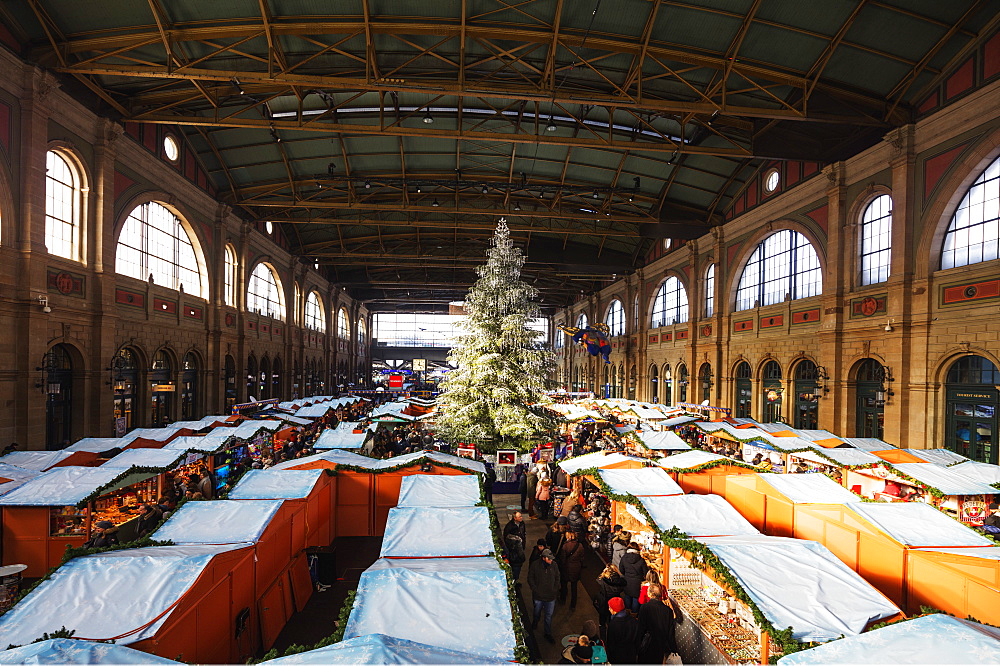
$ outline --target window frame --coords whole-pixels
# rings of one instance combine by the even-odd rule
[[[1000,157],[997,157],[984,169],[968,187],[948,222],[942,241],[938,264],[941,270],[970,266],[1000,259]],[[953,238],[976,236],[983,240],[979,242],[968,242],[961,247],[949,248],[949,244]],[[980,218],[962,227],[954,228],[964,210],[967,220],[976,215],[975,207],[979,207]],[[955,255],[960,252],[965,252],[965,262],[956,263]],[[978,248],[979,259],[974,260],[969,259],[974,253],[974,248]],[[989,194],[996,194],[995,198],[987,200]]]
[[[178,291],[183,287],[185,294],[205,299],[209,281],[201,245],[191,225],[177,211],[160,201],[154,199],[135,204],[127,214],[117,237],[115,255],[115,273],[146,282],[152,274],[154,283],[160,286]],[[150,251],[152,246],[158,249],[166,249],[168,245],[171,257],[161,256]],[[195,279],[196,289],[192,291],[186,278]],[[171,267],[171,275],[163,275],[163,265]],[[160,227],[166,221],[173,225],[170,230]],[[185,257],[185,244],[190,250],[190,257]],[[139,275],[127,272],[134,269],[141,271]],[[191,262],[196,268],[189,268]]]
[[[712,262],[705,270],[704,277],[704,296],[703,300],[704,314],[706,318],[714,316],[715,312],[715,301],[716,263]]]
[[[608,337],[614,337],[624,335],[626,324],[624,308],[621,300],[616,298],[609,305],[605,317],[605,322],[609,328]]]
[[[310,290],[306,296],[303,307],[303,324],[304,328],[324,333],[328,331],[326,319],[325,307],[321,297],[316,290]]]
[[[866,202],[858,218],[858,265],[857,278],[859,286],[869,286],[886,282],[891,274],[892,228],[893,201],[891,195],[887,192],[880,192]],[[883,210],[879,216],[869,219],[869,213],[878,203],[888,200],[888,211]],[[884,255],[884,259],[879,260],[878,264],[871,266],[866,265],[868,257]],[[880,237],[885,241],[883,246],[871,249],[869,244]],[[883,225],[883,230],[878,233],[871,233],[872,228],[877,225]],[[873,272],[877,272],[875,279],[870,277]]]
[[[650,328],[659,328],[665,326],[681,324],[688,322],[690,317],[690,303],[686,287],[676,275],[668,275],[660,284],[651,302],[650,323]],[[672,305],[671,310],[667,309],[667,297],[671,294],[677,294],[676,298]],[[677,288],[667,291],[667,285],[676,283]],[[661,320],[656,318],[659,313]],[[668,314],[672,309],[673,315]]]
[[[246,293],[246,308],[248,312],[256,312],[258,301],[262,298],[267,305],[275,303],[275,308],[268,308],[258,313],[262,316],[267,316],[284,322],[286,315],[285,300],[281,280],[275,268],[266,261],[260,261],[254,267],[247,282]],[[262,294],[250,291],[256,287],[258,282],[262,282],[273,287],[276,298],[273,302],[269,294]],[[258,276],[258,271],[262,269],[267,272],[270,282]]]
[[[44,215],[45,221],[44,237],[46,249],[49,255],[77,262],[84,263],[84,226],[86,219],[86,194],[88,190],[85,172],[80,161],[72,151],[58,146],[46,150],[45,193]],[[53,251],[50,247],[50,240],[54,240],[53,235],[54,228],[50,226],[53,220],[62,225],[71,229],[70,250],[68,254]],[[55,214],[51,206],[53,197],[50,188],[52,182],[58,183],[68,194],[62,204],[69,207],[69,220]],[[53,156],[64,164],[72,182],[66,183],[58,179],[51,173],[52,169],[49,163],[49,156]],[[61,242],[66,243],[64,237]]]
[[[224,304],[230,307],[237,307],[237,285],[238,263],[235,249],[231,244],[227,243],[224,250],[224,269],[223,298]]]
[[[787,227],[770,233],[757,244],[744,265],[737,284],[733,306],[736,312],[779,304],[787,300],[797,300],[823,295],[823,265],[813,243],[805,234]],[[780,298],[772,299],[776,287],[782,289]],[[815,264],[800,271],[800,263],[812,263],[814,258]],[[748,278],[756,279],[756,284],[745,284]],[[800,251],[809,251],[811,255],[800,256]],[[816,280],[805,281],[811,273]],[[815,289],[815,293],[799,293],[803,289],[808,292]],[[784,243],[782,237],[786,233],[788,241]],[[787,262],[782,260],[783,254],[788,256]]]
[[[341,306],[338,311],[337,331],[338,339],[350,341],[350,318],[346,307]]]

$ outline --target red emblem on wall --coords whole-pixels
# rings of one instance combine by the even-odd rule
[[[63,294],[68,294],[74,291],[74,279],[69,273],[63,272],[58,274],[55,281],[58,291]]]
[[[867,297],[862,300],[860,307],[861,313],[865,316],[871,316],[878,311],[878,302],[875,298]]]

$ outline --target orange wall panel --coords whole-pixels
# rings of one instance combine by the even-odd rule
[[[302,612],[312,595],[314,590],[309,571],[307,558],[304,554],[299,556],[294,560],[289,568],[288,574],[295,612]]]
[[[765,523],[765,532],[770,535],[777,536],[790,537],[794,535],[794,516],[793,505],[789,502],[773,496],[767,496],[766,500]]]
[[[343,505],[338,507],[336,514],[336,536],[371,536],[372,509],[370,505]]]
[[[904,594],[905,558],[904,547],[886,538],[861,532],[858,553],[858,572],[870,583],[877,588],[898,606],[903,608],[905,603]]]
[[[337,506],[352,505],[369,505],[372,500],[373,474],[350,472],[338,473],[337,494]]]

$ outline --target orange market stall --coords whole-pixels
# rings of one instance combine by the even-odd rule
[[[320,469],[304,470],[276,470],[272,468],[267,470],[249,470],[227,496],[231,500],[283,500],[287,503],[303,505],[305,513],[305,531],[296,530],[294,536],[302,536],[302,541],[296,539],[293,545],[293,553],[308,547],[328,547],[332,540],[331,530],[332,490],[330,481],[333,477]]]
[[[732,475],[751,474],[758,472],[759,468],[744,462],[706,451],[698,450],[691,450],[661,458],[657,461],[657,465],[666,470],[685,492],[724,494],[727,478]]]

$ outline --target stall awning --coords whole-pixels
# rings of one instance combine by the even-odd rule
[[[849,509],[867,520],[879,529],[901,544],[918,547],[993,546],[994,542],[931,506],[917,502],[903,502],[899,503],[855,503],[848,506]]]
[[[627,411],[635,414],[638,418],[649,421],[661,421],[667,418],[663,413],[658,410],[639,407],[630,407]]]
[[[679,453],[664,457],[657,460],[657,465],[665,469],[679,471],[696,467],[712,462],[723,460],[731,462],[735,464],[735,462],[721,455],[702,450],[692,449],[692,450]]]
[[[660,432],[643,432],[638,435],[643,445],[650,450],[663,451],[667,450],[678,451],[690,450],[692,448],[688,444],[675,433],[670,431],[664,431]]]
[[[182,462],[187,456],[187,452],[174,449],[128,449],[102,464],[100,468],[111,469],[128,469],[134,467],[146,467],[155,468],[166,471],[173,468]]]
[[[1000,490],[989,485],[968,477],[952,468],[932,463],[927,462],[923,463],[899,463],[893,464],[893,468],[949,496],[966,495],[1000,494]]]
[[[165,446],[162,450],[183,451],[196,451],[202,453],[214,453],[224,449],[231,438],[238,438],[235,434],[235,428],[217,428],[204,436],[186,436],[177,438]]]
[[[49,470],[61,462],[65,461],[76,453],[75,451],[58,450],[60,451],[15,451],[0,458],[0,463],[7,464],[33,471],[42,472]]]
[[[42,474],[43,473],[32,470],[28,470],[8,464],[0,463],[0,495],[4,495]]]
[[[470,459],[434,451],[419,451],[382,460],[377,463],[379,468],[385,469],[417,462],[422,458],[426,458],[433,462],[445,463],[474,472],[485,474],[486,468],[483,463]]]
[[[778,662],[781,666],[832,664],[977,664],[990,665],[1000,663],[1000,629],[943,614],[937,613],[891,624],[858,636],[851,636],[782,657]]]
[[[282,422],[275,420],[246,420],[241,423],[235,428],[229,429],[231,434],[245,440],[249,440],[258,434],[260,430],[264,429],[274,432],[282,427]]]
[[[346,465],[362,467],[372,469],[376,468],[381,461],[365,456],[340,449],[332,449],[315,455],[284,461],[273,466],[269,470],[282,470],[300,467],[311,464],[325,462],[332,465]]]
[[[353,608],[344,635],[345,639],[378,633],[469,653],[490,659],[515,661],[515,640],[506,576],[493,557],[474,558],[379,559],[362,574]]]
[[[660,427],[675,427],[689,423],[693,423],[699,419],[697,417],[687,416],[680,416],[676,417],[673,417],[659,423]]]
[[[335,430],[342,431],[352,431],[355,429],[361,429],[361,421],[342,421],[336,426]]]
[[[178,431],[184,428],[169,425],[161,428],[141,428],[133,430],[127,433],[119,439],[122,447],[138,439],[142,439],[159,442],[164,442],[178,435]]]
[[[81,451],[98,453],[116,448],[123,448],[126,444],[121,442],[118,438],[84,438],[63,449],[63,451]]]
[[[335,407],[328,403],[321,403],[301,408],[295,412],[294,416],[302,418],[322,418]]]
[[[366,441],[370,433],[367,430],[356,434],[351,430],[328,429],[323,431],[313,444],[313,448],[317,450],[326,449],[361,449]]]
[[[665,497],[640,497],[640,501],[661,531],[667,531],[675,527],[692,537],[760,534],[752,525],[722,497],[712,494],[704,495],[690,494]]]
[[[816,473],[792,474],[759,473],[759,477],[794,503],[836,504],[861,503],[862,499],[825,475]]]
[[[475,557],[486,556],[494,551],[494,547],[488,507],[396,507],[389,510],[380,557],[409,558],[434,557]]]
[[[899,463],[924,463],[924,460],[911,454],[909,450],[903,449],[891,449],[882,451],[872,451],[873,454],[883,460],[894,464]]]
[[[75,505],[97,492],[109,492],[138,482],[156,475],[149,473],[127,475],[127,470],[98,467],[80,467],[69,466],[54,468],[28,481],[21,486],[0,497],[0,506],[68,506]]]
[[[159,529],[150,536],[156,540],[170,540],[177,544],[217,544],[256,543],[282,505],[282,500],[239,501],[235,500],[215,500],[211,501],[189,501],[175,511]]]
[[[880,439],[874,438],[843,438],[843,440],[853,447],[857,449],[869,452],[890,450],[896,447]]]
[[[112,551],[74,558],[63,565],[0,618],[0,644],[25,645],[60,626],[74,631],[79,638],[105,639],[140,630],[115,641],[125,646],[154,636],[172,612],[167,610],[188,591],[216,555],[246,546],[242,544],[230,546],[165,546]]]
[[[602,479],[612,492],[623,495],[647,496],[683,495],[684,491],[664,470],[658,467],[635,469],[600,469],[599,473]]]
[[[479,478],[472,475],[410,475],[402,479],[397,507],[471,507],[479,503],[483,498]]]
[[[324,472],[320,469],[308,470],[277,470],[271,468],[266,470],[249,469],[227,496],[229,500],[269,500],[300,499],[308,497],[313,491]]]
[[[855,465],[863,465],[882,462],[880,458],[870,453],[852,448],[839,448],[820,451],[815,450],[794,452],[791,456],[816,463],[828,466],[835,464],[842,466]]]
[[[571,475],[576,473],[581,470],[591,468],[599,468],[610,465],[633,461],[638,464],[646,465],[645,459],[633,456],[629,456],[619,453],[613,453],[595,452],[562,460],[558,464],[566,473]]]
[[[280,666],[296,664],[334,665],[383,664],[426,664],[457,665],[480,664],[491,666],[510,666],[508,661],[452,650],[392,637],[381,634],[371,634],[346,640],[320,648],[260,663],[269,665]]]
[[[60,638],[47,640],[0,652],[0,664],[124,664],[175,664],[179,666],[184,662],[178,662],[145,652],[118,645],[80,640]]]
[[[952,465],[970,460],[969,458],[950,450],[942,448],[935,448],[933,449],[906,449],[907,452],[926,462],[934,463],[946,466]]]
[[[828,641],[843,636],[859,635],[869,623],[898,614],[900,610],[872,586],[821,544],[808,540],[760,535],[700,538],[731,572],[771,624],[777,628],[792,627],[794,639],[801,641]]]
[[[996,483],[1000,483],[1000,465],[970,461],[966,461],[948,467],[948,469],[967,478],[989,485]]]

